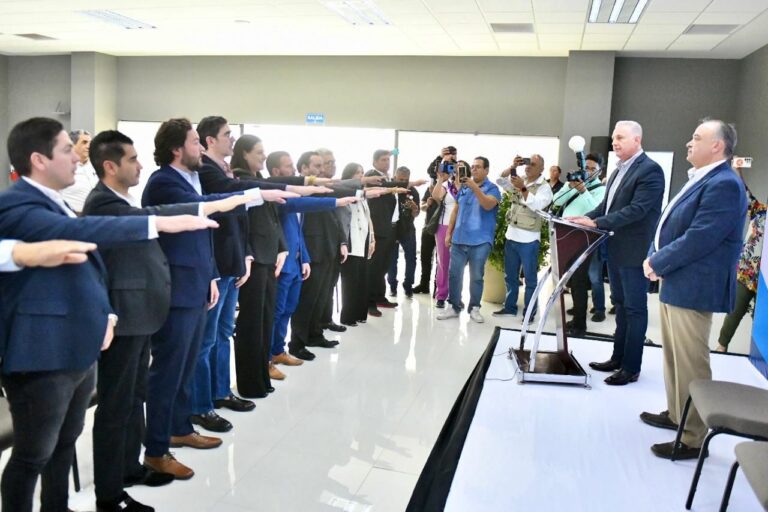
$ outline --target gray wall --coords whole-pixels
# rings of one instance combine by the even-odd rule
[[[306,112],[326,113],[327,125],[391,128],[410,130],[450,131],[559,136],[561,130],[567,58],[484,58],[384,57],[169,57],[157,58],[127,57],[118,59],[118,117],[123,120],[164,120],[173,116],[186,116],[194,121],[217,112],[233,122],[303,124]]]
[[[8,57],[0,55],[0,189],[4,188],[8,183],[8,176],[9,164],[5,142],[7,138],[8,128]]]
[[[670,197],[678,191],[687,179],[686,171],[691,165],[685,160],[686,146],[700,118],[707,116],[736,122],[738,113],[735,85],[739,82],[739,61],[732,60],[617,58],[615,64],[611,124],[622,119],[636,120],[644,128],[643,147],[649,151],[675,151]]]
[[[740,72],[738,95],[738,121],[737,128],[740,139],[736,149],[737,155],[750,156],[754,158],[753,169],[744,171],[744,177],[755,196],[763,202],[768,198],[768,130],[766,126],[768,119],[768,45],[747,57],[740,62]]]
[[[84,129],[94,134],[107,129],[115,129],[117,124],[117,57],[91,52],[71,54],[71,126],[76,129]]]
[[[564,169],[576,169],[576,160],[573,152],[568,145],[570,138],[575,135],[583,136],[586,142],[585,151],[589,153],[591,137],[604,135],[610,131],[611,101],[613,92],[615,52],[579,52],[569,53],[565,90],[563,124],[560,136],[559,164]]]
[[[61,56],[13,57],[8,58],[9,79],[8,84],[8,122],[9,128],[21,121],[34,116],[54,117],[63,123],[66,129],[69,129],[69,115],[54,115],[58,103],[62,110],[68,111],[70,107],[70,56]]]

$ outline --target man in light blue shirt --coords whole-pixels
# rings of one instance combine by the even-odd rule
[[[498,206],[501,199],[499,188],[488,180],[489,162],[487,158],[481,156],[474,159],[471,169],[471,178],[461,178],[462,186],[457,197],[457,203],[452,213],[445,243],[450,245],[449,288],[449,302],[451,306],[436,317],[441,320],[457,317],[463,308],[461,299],[464,268],[469,262],[470,272],[470,298],[468,311],[472,320],[478,323],[485,321],[479,311],[483,287],[484,267],[493,246]]]

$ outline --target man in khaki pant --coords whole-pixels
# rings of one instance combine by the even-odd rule
[[[689,144],[687,160],[694,166],[689,172],[689,180],[670,202],[660,218],[649,254],[643,265],[645,275],[652,280],[661,280],[660,299],[665,382],[668,410],[659,414],[641,413],[640,418],[650,425],[662,428],[677,429],[685,403],[688,398],[690,382],[697,379],[711,379],[708,344],[713,312],[730,312],[735,305],[736,265],[739,254],[747,204],[744,185],[729,164],[737,139],[735,128],[719,120],[705,120],[696,129]],[[707,430],[695,408],[691,406],[677,455],[678,459],[697,458]],[[651,446],[654,455],[671,459],[674,441]]]

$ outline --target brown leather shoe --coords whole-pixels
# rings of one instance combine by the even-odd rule
[[[271,362],[270,361],[268,370],[270,379],[277,380],[283,380],[287,377],[286,376],[283,372],[276,368],[276,366]]]
[[[292,356],[285,352],[283,353],[272,357],[272,362],[275,364],[284,364],[288,366],[297,366],[302,365],[305,361]]]
[[[144,465],[151,470],[158,473],[164,473],[173,475],[175,479],[184,480],[190,479],[194,475],[194,471],[190,468],[178,462],[171,453],[167,453],[160,457],[153,457],[145,456],[144,461]]]
[[[189,447],[199,449],[210,449],[218,447],[222,444],[222,439],[216,437],[200,435],[197,431],[193,431],[192,433],[184,436],[171,436],[170,441],[170,447]]]

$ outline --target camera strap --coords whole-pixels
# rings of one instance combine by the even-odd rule
[[[562,214],[568,206],[574,202],[580,195],[577,191],[574,195],[567,200],[559,209],[557,213],[560,214],[557,216],[562,216]],[[591,191],[604,185],[603,183],[599,182],[587,188],[586,187],[586,191]]]

